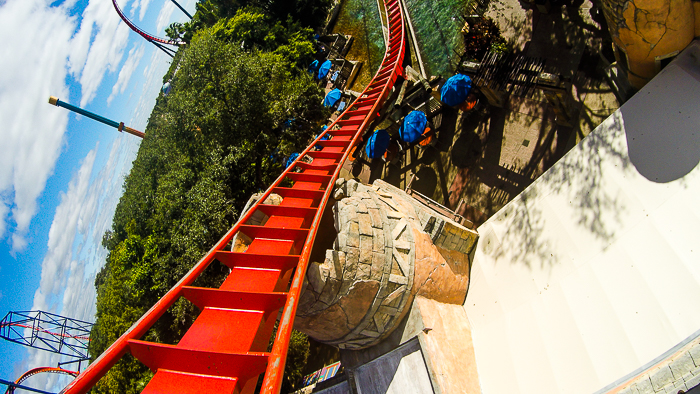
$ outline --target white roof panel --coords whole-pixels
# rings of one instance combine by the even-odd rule
[[[464,306],[470,320],[481,386],[484,393],[593,393],[642,367],[700,329],[700,204],[700,64],[700,45],[696,42],[545,174],[478,229],[480,234],[471,275],[469,291]]]

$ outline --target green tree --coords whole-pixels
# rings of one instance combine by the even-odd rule
[[[265,11],[269,15],[275,19],[280,21],[285,20],[289,17],[306,27],[316,27],[320,26],[324,23],[332,2],[331,0],[257,0],[254,4]]]
[[[173,92],[167,99],[166,109],[170,113],[177,113],[178,117],[167,117],[165,121],[172,122],[180,140],[191,138],[198,139],[206,146],[229,146],[223,154],[234,155],[228,159],[237,162],[238,175],[246,181],[254,178],[253,184],[260,189],[275,179],[266,176],[278,173],[282,166],[267,160],[274,149],[282,146],[284,154],[303,149],[329,113],[321,105],[323,94],[306,73],[290,68],[289,61],[279,54],[255,50],[243,51],[236,45],[227,45],[228,37],[223,40],[216,35],[222,31],[216,27],[201,32],[196,36],[181,63],[181,68],[175,81]],[[292,120],[290,126],[286,127],[287,120]]]
[[[285,28],[293,32],[305,28],[313,28],[321,26],[324,22],[331,5],[331,0],[242,0],[238,1],[230,0],[204,0],[196,3],[196,11],[192,19],[185,23],[174,22],[166,30],[166,35],[173,40],[182,40],[189,43],[197,31],[214,26],[220,20],[236,17],[241,10],[245,10],[246,16],[257,15],[264,15],[264,26],[268,28],[272,27],[277,28],[277,23],[283,23]],[[256,26],[251,26],[246,30],[263,30]]]
[[[172,77],[173,89],[169,95],[159,97],[147,125],[146,134],[130,173],[124,181],[124,192],[116,209],[111,229],[103,238],[103,244],[109,251],[106,264],[96,276],[97,302],[96,324],[93,328],[90,352],[95,359],[133,324],[191,268],[233,224],[251,194],[270,184],[282,170],[282,163],[274,160],[273,151],[285,155],[303,150],[329,114],[322,104],[323,93],[305,72],[292,66],[290,60],[276,51],[279,47],[269,46],[267,52],[262,49],[243,50],[227,37],[218,37],[214,28],[205,28],[194,35],[189,46],[178,52],[179,69]],[[127,354],[95,388],[94,393],[139,393],[151,377],[147,368]],[[196,307],[184,300],[178,300],[141,339],[173,344],[179,340],[198,314]],[[196,282],[197,286],[218,287],[229,271],[222,264],[213,264]],[[290,366],[300,367],[295,350],[290,352]]]
[[[303,376],[303,371],[310,353],[310,345],[307,335],[293,329],[290,338],[284,373],[284,377],[282,381],[281,393],[289,393],[300,388],[300,383]],[[268,347],[268,351],[272,351],[273,341],[277,332],[279,322],[275,322],[274,328],[272,334]],[[262,386],[262,379],[259,378],[255,392],[259,393]]]
[[[247,50],[256,50],[266,52],[272,52],[280,55],[291,63],[301,68],[306,67],[313,59],[316,49],[312,37],[314,32],[309,28],[304,28],[298,23],[289,18],[285,26],[279,21],[275,21],[261,12],[251,8],[239,10],[234,17],[219,20],[213,27],[212,31],[218,39],[233,43]]]

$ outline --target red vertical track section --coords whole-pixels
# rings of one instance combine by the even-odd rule
[[[274,183],[259,200],[189,272],[138,321],[65,389],[65,393],[86,393],[127,351],[156,373],[142,393],[252,393],[260,374],[264,373],[262,393],[275,394],[280,392],[288,346],[301,288],[318,225],[343,163],[360,136],[370,125],[400,74],[405,50],[404,12],[400,0],[384,0],[389,29],[385,57],[373,79],[360,96],[324,133],[311,143],[299,157]],[[179,297],[184,297],[194,303],[202,312],[177,345],[166,345],[138,340]],[[196,279],[215,259],[231,268],[231,272],[219,289],[190,287]],[[239,231],[253,240],[244,253],[224,250]],[[271,352],[266,351],[280,307],[283,311]],[[248,225],[248,221],[257,210],[270,218],[262,225]],[[283,197],[281,204],[274,207],[263,203],[272,192]],[[294,183],[290,188],[280,186],[286,178]],[[323,146],[317,151],[315,145]]]

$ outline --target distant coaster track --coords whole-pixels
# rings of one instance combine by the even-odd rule
[[[67,370],[61,368],[49,367],[40,367],[29,370],[25,373],[13,383],[20,385],[27,379],[31,377],[40,373],[49,373],[69,375],[74,376],[78,376],[78,372]],[[16,386],[11,386],[6,390],[5,394],[14,394]]]
[[[137,33],[150,42],[161,44],[171,45],[176,46],[180,46],[185,44],[185,42],[178,40],[169,40],[157,37],[150,34],[144,31],[139,28],[123,13],[118,4],[116,0],[112,0],[115,9],[121,18],[133,31]]]
[[[399,76],[403,74],[403,62],[406,38],[401,0],[383,0],[388,27],[385,57],[373,79],[357,99],[317,138],[301,153],[264,194],[202,259],[140,319],[65,389],[64,394],[85,393],[100,380],[119,359],[128,352],[151,369],[155,374],[142,392],[147,394],[162,393],[194,394],[199,393],[253,393],[260,374],[264,373],[261,394],[276,394],[280,392],[290,336],[309,258],[321,218],[343,165],[362,134],[370,127]],[[140,340],[153,325],[180,297],[185,297],[199,308],[201,313],[176,346]],[[232,270],[219,288],[192,287],[195,281],[214,260],[226,265]],[[234,236],[240,233],[252,240],[244,251],[229,252]],[[282,312],[272,350],[268,352],[268,344],[281,307]],[[258,212],[269,218],[261,225],[252,225],[247,222]],[[280,205],[270,205],[263,202],[273,193],[282,197]],[[282,187],[286,179],[293,185],[289,187]]]

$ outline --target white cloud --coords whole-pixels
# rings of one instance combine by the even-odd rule
[[[145,126],[150,115],[153,104],[151,98],[158,95],[162,86],[162,80],[163,76],[167,70],[172,59],[159,50],[152,51],[150,59],[143,71],[144,81],[141,94],[132,117],[129,122],[134,127],[141,130],[145,130]]]
[[[35,293],[32,310],[38,308],[87,321],[94,321],[96,312],[94,280],[97,273],[105,261],[107,252],[101,245],[102,234],[111,227],[115,208],[120,198],[124,179],[136,154],[140,140],[122,133],[112,144],[106,163],[96,176],[92,176],[96,168],[97,147],[88,154],[72,178],[67,191],[61,195],[61,202],[56,210],[49,235],[48,250],[43,262],[40,286]],[[153,105],[153,99],[160,87],[160,76],[167,70],[169,58],[159,51],[152,51],[149,70],[138,102],[129,123],[137,127],[144,128]],[[47,352],[29,349],[29,356],[17,370],[21,373],[32,367],[58,364],[59,356]],[[55,392],[63,388],[67,383],[66,379],[54,374],[43,374],[48,376],[37,375],[31,386]]]
[[[11,231],[12,253],[22,251],[27,245],[26,235],[30,224],[37,211],[37,198],[41,195],[64,145],[63,138],[67,127],[69,112],[49,107],[46,102],[50,94],[65,99],[68,95],[66,78],[70,72],[81,84],[80,106],[84,106],[93,100],[106,72],[115,72],[124,54],[129,34],[128,28],[116,15],[109,1],[91,0],[84,10],[79,30],[76,17],[70,16],[76,0],[69,0],[51,8],[47,0],[11,0],[0,3],[0,37],[8,37],[0,48],[0,116],[3,121],[2,140],[0,147],[0,239],[6,238]],[[126,84],[129,71],[125,70],[122,80]]]
[[[128,41],[129,29],[116,15],[111,2],[98,0],[91,0],[83,13],[83,18],[80,29],[76,35],[75,39],[77,47],[71,55],[71,71],[75,74],[81,73],[79,80],[82,88],[80,106],[85,106],[94,98],[106,71],[114,72],[121,60]],[[92,39],[88,50],[85,45]],[[93,34],[93,28],[97,29]]]
[[[49,232],[48,243],[48,249],[42,263],[40,286],[35,292],[33,310],[58,311],[56,300],[52,298],[63,290],[70,272],[70,267],[73,256],[72,249],[78,229],[79,219],[95,212],[84,212],[86,209],[92,211],[95,206],[89,200],[94,197],[88,195],[89,183],[96,154],[96,147],[84,158],[80,168],[70,181],[67,191],[60,196],[60,203],[56,210]]]
[[[176,6],[170,1],[166,1],[164,5],[161,9],[157,18],[156,27],[157,34],[164,32],[165,28],[170,25],[171,21],[171,16]]]
[[[140,4],[140,8],[139,19],[141,22],[145,16],[148,6],[151,1],[152,0],[141,0]]]
[[[8,205],[12,202],[10,202],[0,198],[0,239],[6,230],[6,220],[8,212],[9,214],[9,209]],[[0,150],[1,152],[1,147]]]
[[[46,102],[50,94],[65,99],[70,95],[65,79],[71,74],[81,85],[81,106],[91,101],[96,95],[105,73],[116,72],[127,46],[128,29],[115,14],[111,4],[104,0],[90,0],[83,13],[80,27],[76,17],[71,17],[76,0],[66,0],[50,8],[50,0],[0,0],[0,37],[10,37],[0,48],[0,117],[4,125],[0,135],[3,142],[0,146],[0,239],[10,239],[18,252],[27,245],[26,235],[30,224],[37,211],[37,199],[42,193],[65,143],[64,137],[70,112],[49,106]],[[42,309],[89,321],[94,321],[95,309],[94,277],[105,260],[106,252],[100,245],[103,233],[111,227],[115,207],[121,195],[124,176],[135,156],[140,140],[122,133],[114,142],[104,168],[95,176],[96,166],[100,161],[97,147],[86,156],[60,199],[49,233],[48,250],[42,262],[40,286],[35,293],[33,309]],[[162,62],[148,68],[148,79],[129,125],[144,128],[160,86],[159,78],[166,69],[165,55],[153,50],[150,62]],[[131,51],[117,78],[117,91],[123,92],[138,63],[145,53],[144,44]],[[24,372],[31,366],[57,365],[58,357],[49,353],[30,349],[29,356],[18,369]],[[50,392],[56,377],[36,377]],[[136,0],[142,13],[151,0]]]
[[[0,146],[0,223],[0,237],[4,237],[7,231],[13,231],[14,251],[20,251],[26,244],[24,236],[37,209],[36,201],[52,172],[61,149],[68,119],[68,112],[51,109],[46,102],[50,94],[65,96],[68,91],[65,84],[67,56],[70,50],[71,36],[75,27],[75,21],[62,6],[48,8],[41,0],[6,1],[0,8],[0,37],[7,37],[0,49],[0,117],[3,121],[2,136],[3,142]]]
[[[111,220],[120,196],[126,166],[133,158],[132,152],[125,148],[124,140],[134,137],[127,135],[123,135],[114,141],[105,165],[93,178],[99,145],[89,152],[82,162],[80,167],[74,174],[65,193],[61,193],[59,205],[56,209],[49,233],[48,249],[42,263],[40,284],[34,295],[32,310],[43,310],[86,321],[94,321],[95,311],[95,296],[94,280],[97,272],[105,260],[107,252],[100,244],[102,233],[111,227]],[[59,361],[59,356],[48,352],[29,349],[29,356],[22,366],[23,371],[37,366],[54,365]],[[66,383],[55,376],[35,377],[32,387],[42,387],[49,391],[62,388]]]
[[[133,20],[136,10],[139,9],[139,21],[142,21],[145,16],[149,3],[153,0],[135,0],[132,4],[129,13],[129,18]],[[128,3],[120,4],[120,7],[124,10],[128,4]]]
[[[12,243],[13,251],[21,251],[25,249],[28,243],[27,239],[25,238],[24,234],[20,234],[16,233],[12,235],[11,239]]]
[[[135,0],[133,3],[129,12],[129,15],[130,19],[133,18],[134,15],[136,10],[137,10],[140,3],[140,0]],[[123,3],[125,4],[120,4],[120,7],[123,9],[121,10],[125,10],[128,4],[129,3]]]
[[[130,50],[127,58],[119,73],[117,81],[113,87],[110,95],[107,99],[107,103],[110,104],[117,94],[123,93],[127,87],[133,73],[137,68],[144,53],[144,43],[136,45]]]

